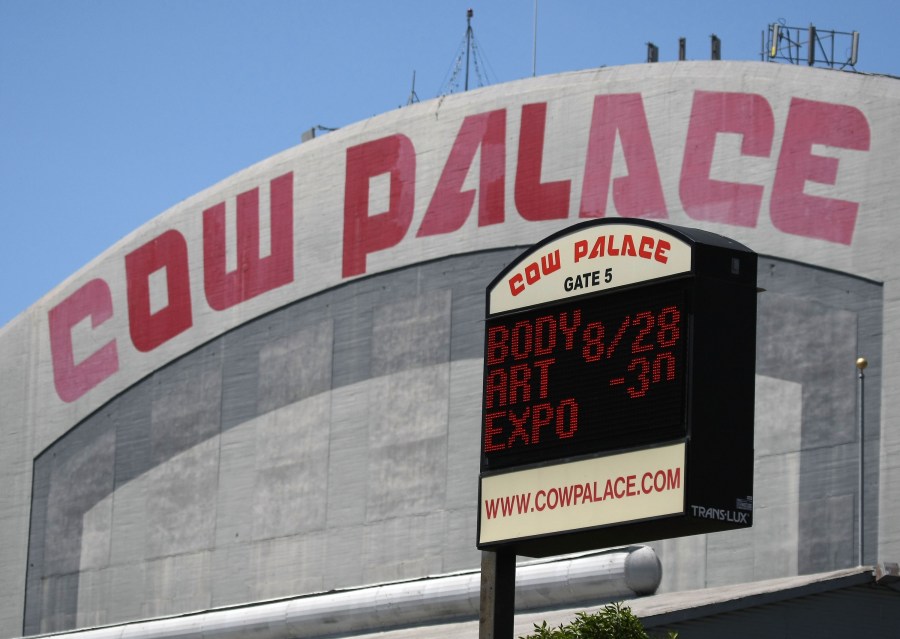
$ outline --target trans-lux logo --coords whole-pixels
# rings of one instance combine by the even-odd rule
[[[691,508],[695,517],[706,519],[711,519],[721,521],[726,521],[732,523],[750,525],[749,517],[750,513],[718,508],[707,507],[692,505]]]

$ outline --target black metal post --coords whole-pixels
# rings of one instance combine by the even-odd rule
[[[858,370],[858,425],[859,447],[858,480],[858,485],[857,544],[857,553],[858,565],[864,565],[864,537],[865,531],[864,522],[865,502],[864,498],[865,484],[865,448],[864,444],[865,432],[864,420],[865,382],[864,369],[869,365],[865,357],[859,357],[855,363]]]
[[[516,554],[503,550],[496,552],[482,551],[479,639],[513,639],[514,629],[515,582],[516,568]]]

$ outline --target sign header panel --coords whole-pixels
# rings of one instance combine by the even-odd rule
[[[541,245],[540,250],[531,253],[506,269],[503,275],[495,281],[489,291],[488,314],[495,314],[591,293],[598,293],[633,284],[689,272],[691,268],[691,247],[687,242],[660,228],[621,222],[604,225],[581,225]]]

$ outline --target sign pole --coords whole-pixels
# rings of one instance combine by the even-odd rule
[[[855,363],[858,370],[858,422],[859,444],[858,489],[859,493],[858,504],[857,555],[858,565],[862,566],[864,562],[864,501],[865,481],[864,466],[865,459],[864,436],[864,385],[865,381],[864,369],[869,365],[865,357],[859,357]]]
[[[514,619],[516,557],[515,553],[505,550],[494,551],[482,551],[479,639],[513,639]]]

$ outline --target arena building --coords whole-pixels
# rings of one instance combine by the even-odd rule
[[[893,78],[768,63],[709,61],[602,68],[512,82],[415,104],[313,139],[262,161],[173,207],[113,246],[0,331],[0,570],[0,638],[55,633],[89,636],[361,636],[407,626],[400,636],[475,636],[480,553],[476,548],[486,285],[526,247],[581,220],[608,217],[645,218],[731,237],[759,254],[753,527],[529,564],[519,569],[523,623],[542,618],[548,608],[566,609],[656,592],[661,598],[699,589],[745,588],[779,579],[808,594],[820,583],[890,588],[868,568],[900,560],[900,423],[900,299],[900,184],[895,163],[900,141],[900,82]],[[869,361],[861,379],[856,358]]]

